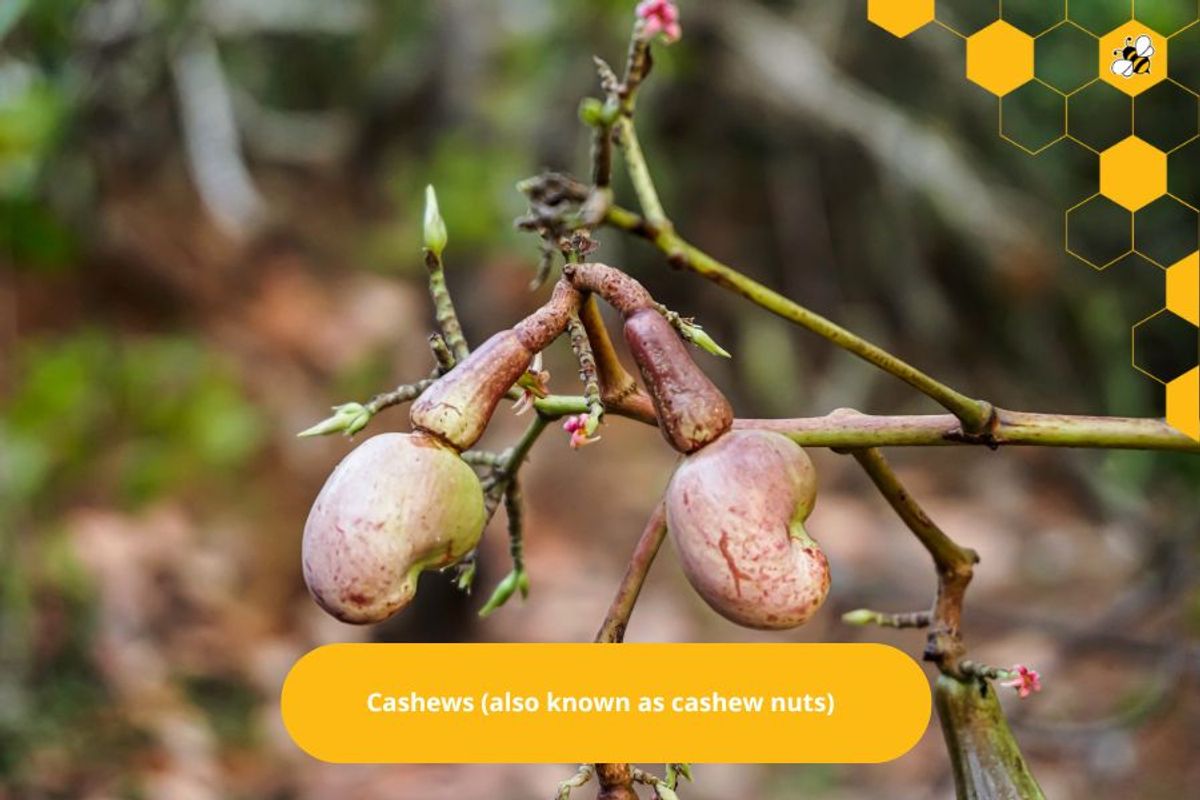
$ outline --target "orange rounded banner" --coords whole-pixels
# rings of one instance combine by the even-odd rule
[[[302,749],[320,760],[339,763],[577,763],[587,762],[872,763],[896,759],[916,744],[931,718],[929,681],[915,661],[894,647],[870,644],[335,644],[313,650],[295,663],[282,688],[282,716],[289,734]]]

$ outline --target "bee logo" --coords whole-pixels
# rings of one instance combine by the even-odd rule
[[[1111,69],[1114,74],[1127,78],[1142,74],[1149,74],[1151,67],[1151,58],[1155,52],[1150,36],[1145,34],[1138,36],[1135,41],[1132,37],[1126,37],[1124,47],[1113,51],[1113,55],[1118,57],[1111,65]]]

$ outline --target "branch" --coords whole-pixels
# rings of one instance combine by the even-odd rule
[[[596,776],[600,786],[600,791],[596,800],[639,800],[638,796],[632,787],[633,777],[631,766],[627,764],[609,764],[597,763],[595,767]]]
[[[1200,453],[1200,443],[1168,425],[1161,419],[1050,414],[997,409],[987,433],[981,435],[967,432],[953,415],[882,416],[865,414],[847,409],[840,409],[822,417],[768,420],[760,419],[737,419],[734,428],[772,430],[783,434],[802,445],[848,449],[865,447],[981,444],[991,447],[1018,445],[1091,448],[1159,450]]]
[[[444,341],[457,361],[461,361],[470,353],[450,294],[445,279],[443,263],[440,254],[428,248],[425,251],[425,264],[427,268],[430,293],[435,310],[435,317]]]
[[[429,378],[410,384],[402,384],[392,391],[376,394],[364,407],[371,416],[386,408],[414,400],[435,382],[436,378]]]
[[[989,403],[969,397],[945,385],[894,355],[826,318],[802,306],[712,257],[689,243],[677,234],[673,228],[654,225],[650,220],[619,206],[610,206],[605,220],[609,225],[647,239],[666,255],[673,266],[686,269],[724,287],[761,307],[822,337],[902,380],[933,399],[961,420],[964,429],[973,433],[984,432],[991,419],[993,409]]]
[[[953,415],[870,415],[848,409],[839,409],[825,416],[775,419],[735,418],[733,429],[776,431],[804,446],[850,449],[891,446],[948,446],[952,445],[1027,446],[1152,450],[1200,453],[1200,443],[1173,428],[1160,419],[1059,415],[998,409],[991,432],[981,436],[966,433]],[[534,402],[540,414],[553,418],[588,412],[586,402],[578,396],[552,395]],[[652,425],[657,424],[652,406],[642,406],[640,392],[624,402],[606,401],[606,412]]]
[[[930,554],[938,573],[938,589],[930,620],[930,631],[924,656],[926,660],[935,662],[944,673],[957,674],[960,660],[965,651],[961,637],[962,605],[966,589],[972,578],[974,564],[978,563],[978,556],[973,550],[960,546],[941,530],[905,488],[878,449],[870,448],[851,452],[890,505]]]
[[[626,628],[647,574],[667,532],[665,505],[661,500],[652,513],[630,559],[628,566],[600,629],[595,638],[596,643],[619,643],[623,641]]]

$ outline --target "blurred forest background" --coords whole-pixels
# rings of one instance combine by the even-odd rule
[[[490,528],[474,596],[458,595],[447,576],[425,576],[416,605],[385,625],[358,630],[330,620],[308,599],[299,572],[299,534],[315,492],[351,442],[294,438],[334,405],[425,376],[432,364],[424,340],[432,325],[420,254],[421,187],[434,183],[449,227],[448,278],[469,338],[476,342],[540,304],[547,290],[529,293],[538,244],[511,226],[524,207],[514,183],[546,166],[587,175],[588,136],[575,119],[580,97],[598,93],[591,55],[621,63],[633,0],[91,0],[0,1],[0,798],[144,798],[148,800],[549,797],[572,766],[328,766],[292,746],[278,720],[278,689],[291,662],[318,643],[354,640],[590,640],[645,517],[667,479],[673,457],[654,431],[613,419],[601,444],[573,453],[562,436],[545,436],[524,475],[531,596],[480,622],[474,612],[509,566],[502,520]],[[1015,409],[1160,416],[1162,388],[1130,367],[1130,326],[1163,306],[1161,269],[1134,255],[1100,273],[1063,251],[1063,210],[1096,192],[1097,156],[1068,141],[1031,156],[998,136],[996,98],[965,80],[962,39],[932,25],[901,41],[865,21],[865,2],[682,2],[684,40],[659,54],[639,106],[640,133],[669,212],[686,237],[766,283],[874,339],[961,389]],[[1038,667],[1047,690],[1009,709],[1027,755],[1052,798],[1199,797],[1200,458],[1162,454],[974,449],[894,452],[901,474],[946,529],[983,555],[967,610],[967,639],[979,661]],[[936,410],[896,380],[694,277],[670,271],[648,246],[603,230],[598,259],[625,265],[671,307],[696,316],[735,357],[702,360],[744,416],[820,415],[842,405],[895,414]],[[934,586],[927,558],[845,456],[816,451],[823,488],[809,528],[829,552],[835,583],[825,614],[785,640],[883,640],[919,654],[920,633],[848,629],[837,616],[859,606],[905,611],[926,606]],[[894,763],[869,766],[699,766],[684,798],[946,798],[953,794],[936,720],[916,749]],[[630,640],[770,640],[720,621],[691,592],[665,547],[630,626]],[[1126,136],[1122,99],[1082,104],[1077,123],[1101,138]],[[968,33],[995,19],[995,2],[938,2],[938,11]],[[1054,118],[1035,100],[1006,110],[1007,124],[1037,140]],[[1171,74],[1200,85],[1200,37],[1173,42]],[[577,391],[570,355],[561,345],[547,356],[556,392]],[[1194,363],[1194,343],[1161,337],[1152,357]],[[522,426],[502,410],[487,441],[502,448]],[[1163,228],[1168,241],[1195,249],[1194,220]],[[1195,157],[1171,170],[1180,192],[1197,190]],[[1005,0],[1006,14],[1042,15],[1053,2]],[[1111,226],[1095,223],[1080,246],[1104,249]],[[377,416],[368,433],[407,425],[404,411]],[[1070,50],[1039,57],[1039,68],[1072,69]]]

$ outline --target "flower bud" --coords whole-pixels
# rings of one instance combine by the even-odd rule
[[[605,118],[604,103],[598,99],[593,97],[585,97],[581,102],[579,108],[579,117],[582,122],[592,127],[598,127],[605,124]]]
[[[808,456],[799,446],[779,433],[736,429],[685,458],[673,475],[665,496],[669,532],[678,550],[684,572],[695,589],[713,609],[735,623],[757,629],[784,629],[803,624],[822,605],[830,586],[828,563],[823,552],[802,527],[815,502],[816,474]]]
[[[371,419],[372,413],[360,403],[352,402],[332,407],[333,415],[296,435],[300,437],[307,437],[342,432],[348,436],[352,436],[364,428]]]
[[[455,564],[477,545],[485,524],[484,500],[481,485],[473,470],[448,446],[425,434],[387,433],[371,437],[345,457],[329,477],[311,509],[303,534],[302,557],[304,579],[315,600],[329,613],[344,622],[362,624],[383,621],[411,602],[421,572]]]
[[[723,348],[699,325],[694,323],[682,321],[679,330],[681,336],[699,348],[712,355],[731,359],[730,353]]]
[[[498,404],[510,388],[526,372],[534,354],[526,348],[513,330],[505,330],[491,337],[445,375],[440,378],[417,399],[410,408],[410,421],[414,428],[431,433],[461,451],[468,449],[482,436]]]
[[[695,363],[682,340],[668,321],[654,308],[643,308],[627,316],[624,327],[625,336],[654,404],[662,432],[674,448],[683,453],[690,453],[713,441],[731,428],[733,417],[732,408],[722,393]]]
[[[869,609],[857,609],[842,614],[842,621],[847,624],[855,626],[865,626],[877,623],[879,617],[878,613]]]
[[[435,191],[433,185],[427,185],[425,195],[425,204],[423,230],[424,247],[440,259],[448,240],[446,225],[440,213]]]

